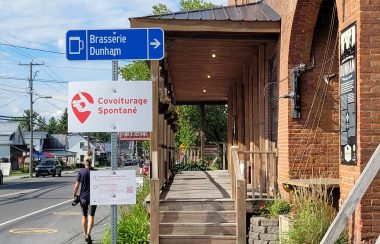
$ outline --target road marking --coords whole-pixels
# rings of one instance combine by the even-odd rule
[[[54,215],[69,216],[74,216],[81,215],[81,212],[77,211],[64,211],[60,212],[53,212]]]
[[[72,199],[65,201],[54,205],[40,210],[36,211],[20,217],[10,220],[0,224],[0,228],[1,227],[8,224],[19,220],[25,218],[42,212],[59,206],[67,203],[72,201]]]
[[[0,198],[8,197],[11,196],[21,194],[31,193],[30,192],[41,190],[38,188],[36,189],[32,189],[16,192],[10,193],[2,195],[0,195]]]
[[[10,233],[19,234],[48,234],[55,233],[59,230],[56,229],[48,228],[17,228],[19,229],[15,229],[9,230]]]

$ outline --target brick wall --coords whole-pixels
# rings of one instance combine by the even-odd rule
[[[339,141],[337,130],[339,129],[338,82],[337,77],[329,87],[325,110],[319,129],[318,143],[310,152],[312,157],[308,164],[301,164],[307,174],[318,172],[334,173],[335,177],[340,177],[341,203],[342,204],[380,141],[380,0],[336,0],[339,24],[337,28],[339,33],[352,23],[357,22],[357,129],[358,164],[354,166],[339,165]],[[320,63],[326,37],[326,28],[329,24],[321,20],[317,23],[321,0],[290,0],[286,1],[272,0],[265,1],[282,16],[281,27],[281,36],[278,44],[279,56],[279,79],[282,79],[288,75],[292,68],[301,63],[310,64],[311,51],[313,46],[316,53],[316,64]],[[280,99],[279,104],[279,124],[278,131],[279,161],[279,183],[293,176],[297,165],[293,152],[298,149],[297,145],[302,144],[311,128],[304,131],[300,130],[311,105],[311,99],[305,99],[305,95],[310,96],[315,91],[316,81],[320,70],[314,70],[302,76],[302,107],[302,120],[294,120],[289,117],[290,104],[288,100]],[[349,225],[354,243],[374,243],[375,238],[380,234],[380,176],[379,174],[368,190],[357,209]],[[279,89],[280,95],[287,94],[290,88],[287,80],[280,84]],[[229,0],[229,4],[255,2],[243,0]],[[337,61],[332,70],[337,70]],[[327,14],[324,8],[321,14]]]

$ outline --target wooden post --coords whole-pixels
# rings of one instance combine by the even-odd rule
[[[254,99],[253,86],[253,69],[252,64],[249,68],[249,75],[248,80],[249,78],[248,84],[249,82],[248,93],[248,99],[249,106],[248,110],[249,118],[249,123],[247,127],[249,128],[249,151],[253,151],[254,149],[254,137],[253,116],[253,103]],[[252,198],[254,198],[254,167],[253,154],[249,154],[250,170],[251,175],[250,176],[251,180],[252,194]]]
[[[238,244],[242,244],[246,243],[246,181],[243,179],[238,179],[237,181],[236,198],[236,202],[235,200],[236,205],[236,209],[237,237],[237,242]]]
[[[201,139],[201,143],[200,156],[203,160],[204,157],[205,143],[205,131],[204,133],[205,127],[205,106],[206,105],[202,104],[200,106],[200,121]]]
[[[158,103],[159,69],[159,61],[151,61],[150,70],[151,77],[152,83],[152,94],[153,126],[153,130],[151,134],[151,145],[150,145],[152,165],[151,166],[150,194],[150,243],[159,243],[159,189],[158,166],[158,122],[159,118],[158,113]]]
[[[253,61],[253,69],[254,67],[253,74],[253,124],[254,136],[253,134],[254,140],[254,151],[258,151],[260,150],[259,143],[259,115],[260,117],[259,110],[259,82],[258,75],[259,77],[258,70],[258,57],[259,56],[255,55]],[[254,158],[253,186],[253,193],[260,183],[260,155],[258,154],[254,154]]]
[[[265,106],[263,92],[265,81],[265,46],[261,44],[260,46],[259,44],[259,62],[258,60],[259,68],[259,84],[258,88],[259,104],[259,145],[260,151],[265,151],[266,146],[265,143]],[[260,197],[262,197],[262,193],[263,191],[266,187],[266,172],[265,174],[266,167],[266,163],[267,161],[265,155],[261,154],[260,155]]]

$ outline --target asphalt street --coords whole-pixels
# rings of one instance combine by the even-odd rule
[[[56,244],[77,243],[85,243],[82,233],[81,224],[81,210],[79,204],[75,207],[71,206],[73,185],[76,176],[75,172],[68,173],[63,171],[62,177],[52,177],[50,176],[30,179],[28,178],[9,180],[5,179],[4,185],[0,185],[0,243],[13,244],[39,244],[52,243]],[[110,206],[98,206],[95,218],[95,226],[92,233],[93,243],[101,243],[101,239],[106,229],[110,222]],[[135,165],[134,167],[126,167],[123,169],[136,169]]]

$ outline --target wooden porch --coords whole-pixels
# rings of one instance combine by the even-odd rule
[[[151,157],[152,161],[151,194],[147,201],[150,214],[150,242],[155,244],[160,243],[246,243],[246,213],[252,211],[254,205],[271,198],[277,191],[277,155],[276,148],[277,132],[271,128],[276,128],[276,103],[270,103],[279,91],[272,87],[264,91],[267,83],[276,79],[276,44],[280,30],[280,16],[264,2],[260,2],[238,6],[219,7],[212,9],[189,11],[152,16],[148,16],[131,19],[131,27],[136,28],[159,27],[165,30],[165,60],[149,62],[153,87],[153,131],[151,135]],[[164,116],[158,112],[159,95],[167,96],[176,104],[220,104],[228,106],[227,138],[228,148],[227,164],[228,171],[184,172],[175,176],[173,182],[170,169],[176,161],[174,146],[174,134]],[[204,134],[200,125],[202,139]]]
[[[244,191],[245,180],[239,181],[235,184],[230,184],[233,176],[226,170],[219,170],[215,171],[186,171],[176,175],[172,181],[168,182],[160,192],[159,197],[159,225],[159,243],[197,243],[201,244],[218,243],[226,244],[245,243],[246,213],[250,212],[266,201],[271,198],[265,194],[260,197],[260,190],[254,193],[255,198],[251,198],[252,195]],[[150,196],[146,200],[148,209],[152,211],[152,204]],[[232,185],[238,186],[234,191]],[[233,192],[237,193],[235,197],[232,196]]]

